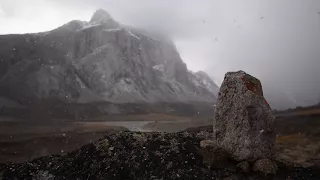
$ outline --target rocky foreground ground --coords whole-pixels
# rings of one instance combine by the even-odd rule
[[[6,164],[0,165],[0,179],[4,180],[9,179],[44,179],[48,180],[59,179],[93,179],[116,180],[169,180],[173,179],[190,180],[194,180],[223,179],[228,180],[255,179],[259,180],[268,179],[304,179],[313,180],[320,179],[320,169],[309,167],[311,168],[294,167],[282,162],[277,162],[278,167],[278,171],[276,175],[265,175],[251,171],[245,174],[235,165],[239,162],[229,161],[225,153],[218,153],[213,156],[204,149],[200,147],[200,141],[211,138],[211,133],[205,132],[155,133],[142,133],[136,132],[122,131],[115,133],[111,133],[98,141],[84,146],[78,150],[74,151],[62,156],[58,155],[39,158],[32,161],[20,164]]]

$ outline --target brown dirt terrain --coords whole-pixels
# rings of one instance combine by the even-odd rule
[[[120,121],[149,121],[143,128],[153,131],[175,132],[184,130],[196,132],[197,131],[212,131],[212,120],[207,118],[186,117],[160,114],[146,114],[144,115],[114,116],[103,116],[99,117],[88,123],[77,123],[62,121],[58,121],[53,123],[47,124],[36,122],[22,122],[12,121],[0,122],[0,163],[11,161],[12,162],[21,162],[33,159],[39,157],[51,154],[62,154],[79,148],[84,145],[100,138],[110,132],[125,130],[125,128],[110,126],[103,123],[111,120]],[[294,115],[282,116],[278,116],[276,120],[277,139],[276,143],[277,159],[281,161],[289,161],[294,164],[306,166],[316,165],[320,165],[320,115],[311,114],[300,116]]]
[[[278,116],[276,119],[276,127],[277,135],[275,147],[276,149],[276,160],[283,162],[287,162],[293,165],[300,166],[309,167],[314,165],[320,167],[320,115],[310,114],[312,115],[307,114],[307,115],[300,116],[294,115],[296,116]],[[202,131],[208,131],[212,132],[212,124],[208,125],[204,125],[204,126],[188,128],[187,131],[193,132]]]
[[[79,148],[85,144],[92,142],[111,132],[122,130],[126,130],[126,128],[119,127],[101,126],[67,123],[37,124],[32,123],[10,122],[0,122],[0,163],[7,162],[22,162],[33,159],[35,158],[52,154],[62,154]]]
[[[160,131],[166,131],[167,127],[168,127],[166,123],[171,122],[176,125],[171,130],[171,132],[179,130],[178,126],[183,129],[192,126],[196,126],[190,121],[201,122],[204,118],[176,116],[172,115],[150,113],[152,114],[120,115],[108,115],[96,117],[75,122],[69,119],[52,119],[44,121],[28,121],[10,117],[4,117],[0,118],[0,163],[9,162],[24,162],[39,157],[54,154],[63,154],[75,150],[86,144],[90,143],[102,137],[111,132],[129,129],[117,125],[123,122],[130,125],[130,121],[134,124],[136,122],[155,123],[160,126],[156,128]],[[181,126],[180,122],[187,122],[188,126]],[[164,125],[160,125],[162,121]]]
[[[315,111],[306,111],[302,112],[295,112],[300,115],[292,116],[278,117],[276,123],[277,134],[276,144],[277,158],[282,161],[289,161],[297,165],[301,165],[306,167],[310,166],[315,165],[320,167],[320,114],[314,114]]]

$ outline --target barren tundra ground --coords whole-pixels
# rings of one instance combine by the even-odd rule
[[[9,162],[22,162],[50,154],[61,154],[69,152],[98,139],[111,132],[123,130],[144,131],[153,131],[174,132],[186,130],[190,131],[211,130],[211,120],[207,117],[187,117],[157,114],[146,114],[144,115],[118,116],[96,118],[94,121],[78,122],[71,122],[67,120],[56,120],[49,123],[29,122],[25,122],[14,119],[2,118],[0,124],[0,163]],[[288,114],[282,113],[276,120],[277,137],[276,141],[277,159],[281,161],[289,161],[292,163],[307,166],[315,165],[320,166],[320,115],[313,112],[320,112],[320,111],[308,111],[313,113],[306,114],[305,112],[296,112]]]

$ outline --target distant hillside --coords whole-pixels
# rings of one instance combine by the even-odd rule
[[[302,115],[300,116],[309,115],[320,115],[320,103],[316,104],[311,106],[303,107],[290,108],[285,110],[281,110],[279,111],[275,110],[274,113],[279,116],[287,116]]]

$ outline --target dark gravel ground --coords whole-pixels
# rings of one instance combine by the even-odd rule
[[[117,133],[113,133],[93,143],[84,146],[78,150],[74,151],[62,156],[49,156],[36,159],[32,161],[20,164],[4,164],[0,165],[0,180],[25,179],[44,179],[48,180],[59,179],[82,179],[127,180],[169,180],[173,179],[178,180],[207,180],[211,179],[216,180],[222,179],[237,180],[289,179],[295,179],[316,180],[320,179],[320,169],[292,167],[282,163],[278,163],[279,170],[276,176],[266,176],[256,173],[250,173],[244,174],[239,172],[235,167],[235,162],[228,162],[228,165],[213,169],[209,169],[204,163],[207,157],[200,149],[199,143],[201,140],[210,138],[210,133],[206,132],[157,133],[142,133],[123,131]]]

